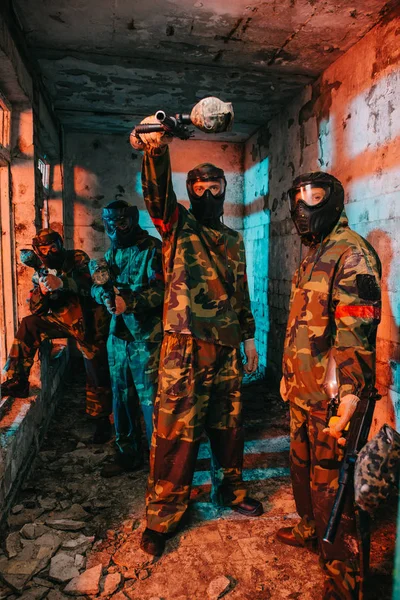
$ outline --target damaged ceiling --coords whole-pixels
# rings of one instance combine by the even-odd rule
[[[44,83],[51,97],[57,114],[64,126],[71,129],[111,132],[127,132],[143,117],[161,108],[171,113],[189,110],[195,102],[207,95],[214,95],[233,103],[235,111],[234,131],[220,137],[225,140],[242,141],[250,135],[306,84],[312,81],[333,62],[361,38],[379,20],[387,4],[386,0],[270,0],[266,2],[245,0],[149,0],[145,1],[115,0],[14,0],[14,7],[30,51],[39,63]]]

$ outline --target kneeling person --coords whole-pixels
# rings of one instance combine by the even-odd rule
[[[2,396],[27,397],[29,393],[29,376],[36,352],[41,342],[45,339],[71,337],[75,339],[83,356],[86,372],[86,413],[96,420],[96,432],[93,442],[103,443],[110,438],[111,432],[109,417],[111,410],[111,395],[109,374],[107,361],[106,342],[109,325],[109,317],[106,310],[95,303],[90,296],[91,280],[88,267],[89,257],[83,250],[66,250],[63,245],[63,241],[59,233],[50,229],[43,229],[32,239],[32,248],[42,263],[44,268],[55,272],[40,276],[36,272],[33,278],[34,286],[30,293],[29,304],[32,315],[23,318],[15,337],[5,368],[7,379],[1,386]]]

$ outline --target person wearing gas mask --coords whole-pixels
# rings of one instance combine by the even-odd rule
[[[248,373],[256,371],[258,359],[254,344],[255,324],[251,311],[246,275],[245,251],[242,236],[222,223],[226,186],[226,181],[223,170],[209,163],[200,164],[187,174],[187,189],[191,204],[189,210],[178,203],[172,185],[168,144],[171,140],[159,132],[137,136],[130,134],[133,148],[144,150],[142,181],[145,203],[152,219],[162,237],[164,274],[166,288],[163,317],[164,337],[161,352],[158,393],[156,402],[147,497],[147,525],[141,540],[141,548],[151,555],[162,555],[167,538],[176,531],[188,508],[190,492],[200,440],[205,430],[210,441],[212,456],[212,500],[219,505],[228,506],[246,516],[254,517],[263,514],[262,504],[248,496],[242,479],[243,445],[241,390],[242,368],[239,348],[242,341],[247,358],[245,369]],[[143,122],[156,122],[153,116]]]
[[[114,464],[105,465],[102,475],[108,478],[125,470],[135,470],[143,465],[139,403],[144,418],[147,440],[151,441],[153,409],[156,394],[160,347],[162,338],[162,309],[164,290],[160,241],[141,228],[138,223],[139,213],[137,208],[122,200],[117,200],[107,205],[102,212],[105,230],[111,242],[111,246],[104,256],[116,294],[114,302],[101,285],[92,285],[92,296],[99,303],[104,304],[112,315],[107,346],[113,394],[113,410],[117,451]]]
[[[277,531],[277,540],[292,546],[319,547],[320,562],[325,574],[324,599],[354,600],[362,597],[362,576],[358,551],[356,523],[351,493],[348,498],[334,543],[329,545],[323,539],[338,485],[338,477],[345,442],[343,431],[355,412],[367,409],[362,394],[374,386],[375,372],[376,331],[380,319],[381,293],[380,287],[381,265],[376,252],[368,242],[349,228],[344,206],[344,190],[339,180],[326,172],[312,172],[297,177],[288,193],[292,218],[303,245],[310,247],[308,253],[294,275],[291,292],[290,309],[284,348],[281,396],[290,403],[291,435],[290,463],[292,484],[297,510],[301,520],[293,527],[284,527]],[[328,385],[333,385],[332,376],[337,384],[339,405],[337,413],[339,418],[336,424],[327,425]]]
[[[37,349],[43,340],[65,337],[75,338],[82,353],[86,372],[86,413],[97,421],[93,441],[101,444],[111,438],[111,424],[109,418],[111,411],[111,393],[107,359],[106,342],[109,325],[109,319],[107,311],[95,303],[90,296],[91,280],[88,268],[89,258],[83,250],[65,250],[62,238],[58,232],[48,228],[39,231],[32,241],[32,248],[44,267],[33,275],[34,286],[30,293],[29,304],[32,315],[23,318],[11,348],[5,368],[7,379],[1,386],[2,396],[25,397],[29,396],[29,375]]]

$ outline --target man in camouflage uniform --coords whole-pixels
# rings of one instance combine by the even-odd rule
[[[105,266],[109,271],[112,284],[118,292],[114,304],[102,286],[93,284],[92,295],[98,303],[104,303],[112,315],[107,346],[113,395],[113,411],[116,434],[117,455],[115,465],[106,465],[102,472],[103,476],[110,477],[124,470],[136,470],[143,464],[139,402],[142,410],[148,442],[151,442],[153,409],[156,394],[160,347],[162,338],[162,309],[164,290],[160,241],[150,235],[138,225],[139,214],[137,208],[121,200],[108,204],[103,210],[102,215],[106,230],[112,245],[105,255]],[[91,263],[92,276],[94,280],[93,267]]]
[[[163,319],[165,334],[161,351],[159,385],[155,410],[155,430],[152,438],[150,472],[147,497],[147,525],[140,544],[143,550],[154,555],[162,554],[167,536],[175,531],[188,507],[190,492],[200,440],[204,429],[210,440],[212,455],[213,500],[220,505],[229,506],[245,515],[258,517],[263,511],[261,503],[247,496],[242,479],[242,468],[244,443],[241,416],[241,389],[242,368],[239,347],[243,340],[248,361],[245,366],[247,373],[257,369],[257,356],[254,343],[255,325],[251,310],[246,276],[244,244],[241,235],[221,223],[226,182],[223,171],[207,162],[188,172],[187,185],[191,206],[189,211],[178,203],[172,187],[169,151],[162,134],[154,133],[131,138],[133,147],[145,150],[142,174],[143,194],[149,213],[163,240],[163,263],[166,288]],[[150,117],[144,122],[156,122]]]
[[[106,339],[109,323],[109,318],[106,310],[95,303],[90,296],[91,280],[88,268],[89,258],[83,250],[66,250],[63,246],[63,240],[57,232],[50,229],[43,229],[33,238],[32,246],[43,265],[43,273],[34,273],[33,280],[34,286],[30,293],[29,304],[32,315],[23,318],[16,335],[4,370],[8,378],[2,385],[2,396],[9,395],[16,397],[27,397],[29,393],[29,375],[37,349],[43,340],[65,337],[71,337],[75,339],[83,356],[86,372],[86,413],[96,420],[95,443],[102,443],[110,438],[111,428],[109,417],[111,410],[111,394],[109,374],[107,362]]]
[[[343,455],[343,431],[355,411],[365,411],[365,402],[361,399],[364,391],[374,385],[376,331],[380,318],[380,288],[381,266],[377,254],[367,241],[349,228],[344,208],[344,191],[340,182],[328,173],[316,172],[303,175],[295,179],[289,194],[292,218],[303,243],[311,248],[294,275],[291,294],[290,309],[284,351],[281,393],[284,399],[290,401],[291,439],[290,461],[292,482],[297,511],[302,519],[297,525],[280,529],[276,535],[281,542],[294,546],[307,546],[318,542],[322,567],[326,575],[323,600],[355,600],[362,596],[356,526],[352,497],[348,498],[334,544],[330,545],[322,541],[338,485],[338,473]],[[337,425],[326,426],[328,395],[324,390],[329,360],[334,360],[339,397],[338,420]]]

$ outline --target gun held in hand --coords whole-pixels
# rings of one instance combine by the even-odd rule
[[[215,97],[208,97],[203,99],[194,106],[190,113],[180,113],[173,115],[169,115],[163,110],[159,110],[154,114],[159,123],[145,123],[136,126],[131,134],[137,137],[141,134],[147,134],[155,132],[163,132],[167,135],[186,140],[193,136],[194,132],[188,128],[190,124],[206,133],[218,133],[228,131],[232,128],[234,116],[233,108],[231,103],[226,103]]]
[[[340,522],[344,506],[348,488],[353,485],[354,479],[354,468],[358,453],[366,443],[368,438],[376,402],[380,397],[375,388],[367,388],[361,396],[358,408],[351,419],[346,444],[345,454],[342,462],[339,474],[339,484],[323,540],[323,541],[333,545],[335,539],[338,526]]]
[[[108,300],[112,312],[114,312],[116,308],[115,296],[116,296],[114,285],[108,264],[104,258],[102,258],[97,260],[93,259],[89,261],[89,270],[94,284],[103,288],[103,298]]]
[[[50,269],[45,266],[37,255],[33,250],[29,249],[20,249],[20,260],[24,265],[34,269],[36,276],[33,280],[35,284],[39,284],[39,280],[49,275],[53,275],[57,276],[57,269]],[[50,292],[50,298],[55,300],[58,296],[58,292]]]

